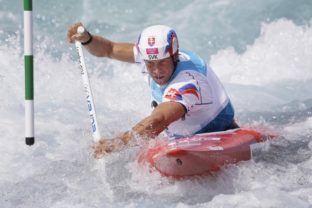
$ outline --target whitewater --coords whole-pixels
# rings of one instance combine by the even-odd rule
[[[181,0],[175,1],[165,0],[157,2],[135,0],[126,2],[119,0],[71,0],[63,1],[33,0],[34,42],[35,131],[36,143],[32,146],[25,145],[24,134],[23,6],[21,1],[0,0],[0,142],[0,208],[51,208],[148,207],[152,208],[165,207],[187,208],[220,207],[243,207],[247,208],[270,207],[312,207],[312,28],[312,2],[308,0],[262,0]],[[278,139],[266,144],[251,160],[228,166],[211,176],[190,178],[178,182],[138,166],[135,160],[140,147],[133,147],[97,160],[92,157],[92,139],[86,101],[79,66],[77,53],[73,44],[66,43],[67,26],[81,20],[92,33],[102,35],[115,41],[135,42],[141,30],[150,24],[166,24],[176,29],[181,47],[200,54],[214,70],[224,84],[236,110],[236,120],[244,127],[269,129],[280,134]],[[84,51],[96,108],[101,134],[108,138],[130,129],[137,122],[150,113],[150,92],[138,66],[112,60],[94,57]]]

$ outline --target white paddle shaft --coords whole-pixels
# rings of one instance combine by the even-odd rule
[[[92,93],[89,80],[86,66],[82,48],[81,42],[77,41],[75,43],[79,57],[80,66],[81,68],[81,72],[83,83],[85,89],[87,102],[88,109],[90,117],[91,123],[92,134],[94,141],[97,141],[101,139],[100,132],[98,126],[94,104]],[[83,33],[85,30],[81,25],[77,30],[78,33]]]

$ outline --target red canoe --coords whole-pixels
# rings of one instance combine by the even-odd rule
[[[207,133],[199,134],[189,137],[179,139],[158,145],[141,152],[138,159],[139,163],[147,163],[152,167],[159,171],[163,176],[170,176],[178,178],[186,176],[203,175],[219,170],[223,166],[227,164],[234,164],[238,162],[251,159],[251,146],[254,144],[260,143],[273,137],[272,135],[265,135],[253,130],[243,129],[236,129],[221,132]]]

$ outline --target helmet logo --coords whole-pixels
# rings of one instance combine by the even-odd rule
[[[155,37],[154,36],[150,36],[149,38],[148,36],[148,44],[149,46],[153,46],[155,43]]]
[[[158,56],[154,54],[155,55],[148,55],[149,60],[158,60]]]
[[[158,59],[158,55],[159,53],[158,48],[148,48],[146,49],[146,53],[148,56],[149,60],[156,60]]]
[[[159,54],[158,48],[146,48],[146,54]]]

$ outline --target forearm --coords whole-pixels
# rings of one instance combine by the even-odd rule
[[[124,133],[121,137],[121,138],[124,142],[126,144],[135,137],[138,136],[145,138],[153,138],[160,134],[163,131],[173,122],[181,118],[185,115],[185,109],[181,104],[177,103],[173,103],[167,102],[168,103],[164,103],[160,104],[157,108],[155,108],[151,115],[147,117],[138,123],[133,127],[131,131]]]
[[[151,115],[150,115],[138,123],[129,131],[122,134],[121,135],[109,140],[103,139],[98,142],[94,147],[95,151],[95,157],[99,158],[101,155],[115,151],[119,151],[127,145],[132,144],[137,144],[137,138],[147,138],[147,139],[156,137],[160,133],[164,130],[173,122],[181,118],[185,115],[185,109],[182,104],[178,103],[171,102],[167,102],[159,105],[154,110]]]
[[[92,41],[88,44],[83,46],[93,55],[99,57],[106,57],[126,62],[134,63],[134,61],[133,48],[134,44],[128,43],[116,43],[97,35],[91,35],[93,36]]]
[[[132,142],[136,140],[137,137],[144,138],[153,138],[155,137],[164,130],[167,126],[154,121],[149,117],[146,118],[135,125],[131,130],[124,133],[116,137],[122,140],[124,144],[127,144],[132,141]]]
[[[133,50],[134,44],[130,43],[116,43],[109,40],[103,37],[89,33],[86,29],[82,32],[77,32],[79,27],[84,27],[82,23],[81,22],[77,22],[72,25],[68,28],[67,34],[67,38],[70,43],[74,43],[76,41],[80,41],[87,50],[93,55],[99,57],[107,57],[126,62],[134,63],[134,55]]]

